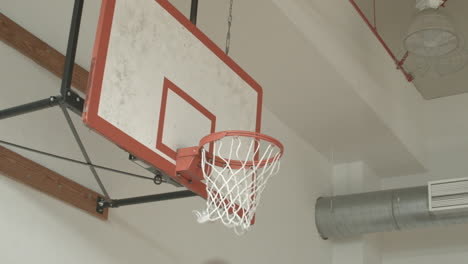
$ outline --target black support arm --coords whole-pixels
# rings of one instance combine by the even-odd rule
[[[61,96],[51,96],[51,97],[33,102],[17,106],[2,110],[0,110],[0,120],[20,115],[41,110],[47,108],[53,107],[59,104],[61,99]]]
[[[190,20],[195,26],[197,23],[198,6],[198,0],[192,0],[191,5]]]
[[[116,208],[122,206],[133,205],[147,203],[162,201],[177,199],[191,197],[198,195],[190,191],[186,190],[187,191],[182,191],[165,193],[152,195],[142,196],[129,198],[119,199],[115,199],[107,201],[102,198],[98,199],[97,206],[96,208],[97,212],[102,213],[104,208]]]

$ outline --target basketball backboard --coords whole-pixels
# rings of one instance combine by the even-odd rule
[[[189,147],[197,145],[200,139],[210,133],[226,130],[243,130],[261,132],[262,90],[259,84],[244,71],[167,0],[103,0],[97,32],[89,81],[89,89],[83,119],[88,126],[133,155],[159,169],[179,182],[175,169],[177,149]],[[202,196],[206,196],[205,185],[196,183],[186,186]]]

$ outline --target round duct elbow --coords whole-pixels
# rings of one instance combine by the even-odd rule
[[[396,231],[406,229],[418,228],[434,226],[444,226],[452,224],[464,223],[468,223],[468,211],[451,214],[435,214],[429,211],[428,200],[428,190],[427,186],[365,193],[330,197],[321,197],[316,201],[315,216],[317,229],[323,239],[341,239],[370,233]]]

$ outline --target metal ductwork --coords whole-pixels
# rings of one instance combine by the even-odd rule
[[[317,228],[322,238],[326,239],[330,238],[337,239],[350,237],[364,234],[380,232],[397,231],[407,229],[428,227],[435,226],[444,226],[454,224],[468,223],[468,209],[433,211],[429,211],[429,201],[428,186],[381,191],[348,195],[329,197],[320,197],[317,201],[315,215]]]

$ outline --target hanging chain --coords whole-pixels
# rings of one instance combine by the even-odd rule
[[[230,0],[229,14],[228,19],[228,29],[226,37],[226,43],[225,52],[227,56],[229,54],[230,46],[231,32],[232,18],[233,0]]]

